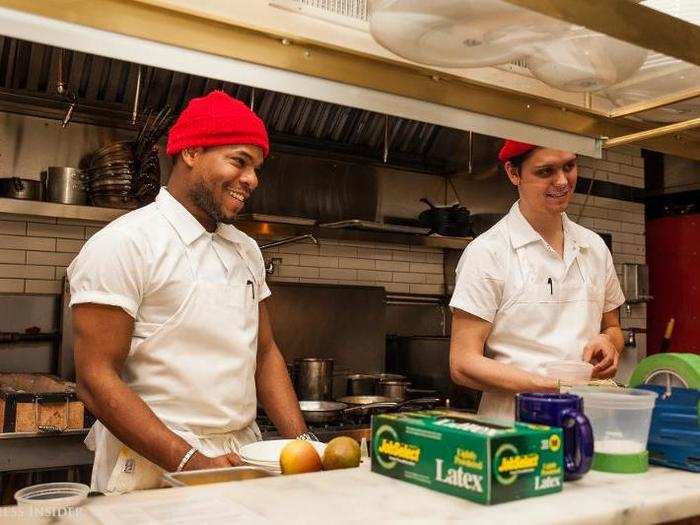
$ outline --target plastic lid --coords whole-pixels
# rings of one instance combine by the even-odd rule
[[[588,387],[576,387],[571,389],[570,393],[578,395],[584,398],[584,406],[590,408],[595,407],[600,408],[623,409],[652,409],[659,394],[647,390],[626,388],[594,387]]]
[[[49,514],[70,507],[78,506],[83,503],[90,491],[90,487],[84,484],[65,482],[55,482],[35,485],[18,490],[14,496],[18,505],[31,506],[40,512]]]
[[[546,362],[544,365],[545,370],[549,373],[568,373],[586,377],[586,379],[590,378],[594,367],[591,363],[582,361],[566,360],[561,360],[557,361]]]
[[[577,370],[580,369],[593,369],[593,364],[584,361],[568,360],[558,360],[556,361],[551,361],[544,364],[545,368],[569,369],[573,369]]]

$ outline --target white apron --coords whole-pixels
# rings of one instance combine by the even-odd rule
[[[256,366],[258,326],[258,300],[255,296],[255,273],[237,246],[238,253],[247,266],[243,280],[235,265],[227,277],[228,284],[213,283],[198,278],[196,269],[187,247],[183,245],[192,274],[191,290],[175,314],[143,341],[132,347],[124,366],[123,379],[170,429],[202,453],[210,457],[238,451],[241,446],[262,439],[255,421],[257,405],[254,375]],[[113,494],[160,486],[163,470],[126,447],[98,421],[92,428],[85,441],[87,447],[96,452],[92,476],[92,490]],[[133,334],[138,337],[140,328],[137,321]]]
[[[529,372],[544,373],[544,363],[556,360],[582,360],[584,346],[600,332],[604,301],[604,287],[586,266],[584,258],[577,253],[564,279],[564,283],[553,281],[551,288],[548,283],[549,275],[528,260],[525,253],[528,246],[521,246],[516,251],[522,274],[522,287],[515,289],[505,286],[501,305],[494,319],[492,331],[486,342],[486,355],[498,361],[515,365]],[[514,395],[497,392],[483,392],[478,414],[491,417],[513,420],[515,410]],[[574,246],[576,250],[588,248]]]

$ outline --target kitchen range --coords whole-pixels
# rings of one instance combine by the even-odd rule
[[[694,227],[695,199],[700,107],[700,11],[693,0],[593,3],[499,0],[420,2],[409,0],[258,0],[232,9],[177,0],[52,3],[0,0],[0,213],[0,523],[395,523],[696,523],[700,516],[700,366],[691,311],[700,298],[693,266],[676,266],[668,232]],[[668,215],[688,215],[669,226]]]

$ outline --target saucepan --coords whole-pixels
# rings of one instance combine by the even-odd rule
[[[376,375],[368,374],[352,374],[347,377],[346,394],[349,396],[373,396],[376,391],[376,384],[378,380]]]
[[[420,397],[432,396],[437,395],[437,391],[433,389],[421,389],[411,388],[411,384],[409,381],[401,380],[382,380],[377,383],[376,388],[376,393],[381,396],[389,398],[395,401],[403,401],[411,396]]]
[[[377,391],[378,383],[382,381],[405,381],[407,377],[399,374],[381,373],[374,374],[362,373],[347,375],[346,395],[351,396],[360,396],[385,395]]]
[[[43,200],[44,192],[44,185],[43,181],[27,179],[23,179],[16,177],[10,177],[8,178],[0,178],[0,197],[29,200]]]

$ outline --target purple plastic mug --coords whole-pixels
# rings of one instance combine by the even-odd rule
[[[516,396],[516,419],[521,422],[559,427],[563,428],[565,480],[570,481],[579,479],[590,470],[594,452],[594,444],[592,428],[588,419],[583,413],[583,401],[580,396],[564,394],[523,393]]]

